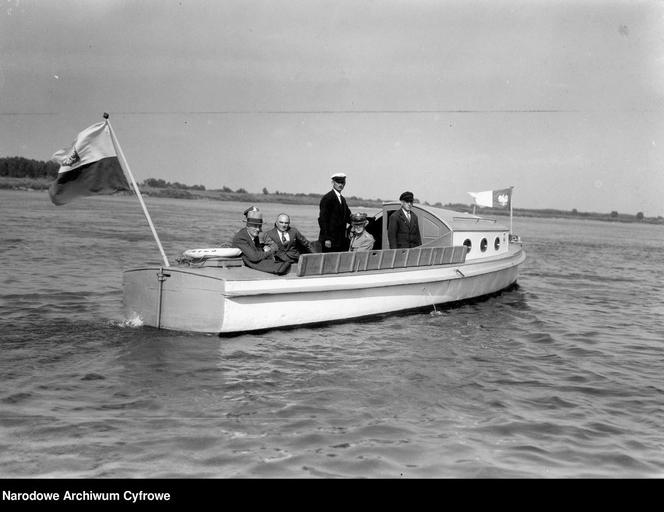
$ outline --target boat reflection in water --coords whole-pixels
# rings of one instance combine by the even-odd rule
[[[416,204],[412,210],[418,215],[422,240],[421,247],[406,249],[388,249],[386,219],[400,208],[400,203],[393,202],[370,214],[367,229],[377,240],[372,251],[303,254],[287,275],[279,276],[257,271],[244,265],[238,251],[228,251],[219,257],[217,251],[194,250],[171,266],[147,266],[125,270],[123,281],[123,299],[126,318],[139,318],[143,325],[175,330],[218,333],[235,333],[350,319],[447,303],[484,296],[505,289],[517,281],[519,267],[526,257],[519,238],[493,219]]]

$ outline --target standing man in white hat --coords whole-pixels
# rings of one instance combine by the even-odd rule
[[[347,235],[347,227],[350,223],[351,212],[341,192],[344,188],[346,183],[346,175],[343,173],[336,173],[331,176],[332,184],[332,190],[323,196],[320,201],[320,211],[318,221],[320,229],[319,240],[323,252],[330,252],[347,251],[349,247],[349,241]]]

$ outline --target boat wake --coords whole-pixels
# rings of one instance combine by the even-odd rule
[[[142,319],[139,314],[135,313],[128,318],[122,321],[117,322],[117,326],[124,328],[133,328],[142,327],[144,324]]]

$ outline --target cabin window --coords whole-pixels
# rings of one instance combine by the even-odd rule
[[[472,247],[472,243],[470,239],[466,239],[465,241],[464,239],[463,245],[467,247],[467,252],[470,252]]]
[[[494,243],[494,247],[497,252],[500,248],[501,242],[499,237],[496,237]]]
[[[481,252],[485,252],[487,250],[488,242],[486,238],[482,238],[481,242],[480,243],[480,248]]]

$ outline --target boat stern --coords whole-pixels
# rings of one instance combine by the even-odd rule
[[[123,306],[125,318],[130,322],[153,327],[185,331],[208,332],[221,332],[224,314],[224,291],[225,281],[200,272],[171,267],[155,267],[128,269],[123,274]]]

